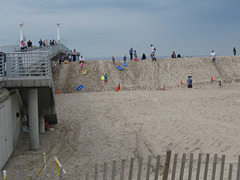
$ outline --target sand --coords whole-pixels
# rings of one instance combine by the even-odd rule
[[[87,75],[81,75],[81,68],[76,62],[59,66],[54,76],[55,90],[60,89],[61,94],[56,94],[56,103],[58,115],[58,124],[52,125],[53,131],[48,131],[44,134],[40,134],[40,149],[36,151],[29,151],[28,134],[22,133],[15,151],[4,168],[11,171],[40,169],[43,164],[42,152],[46,154],[49,159],[49,167],[56,167],[52,158],[57,157],[68,174],[84,174],[88,172],[92,175],[94,171],[94,164],[99,163],[101,169],[104,161],[110,164],[116,159],[120,167],[121,159],[125,158],[128,168],[130,157],[134,157],[136,161],[142,156],[146,165],[147,156],[165,155],[166,151],[169,150],[180,155],[194,153],[196,159],[198,153],[226,155],[226,163],[236,163],[240,152],[240,135],[239,131],[240,103],[240,56],[230,57],[218,57],[217,64],[213,65],[208,58],[163,59],[153,62],[149,60],[138,62],[130,62],[124,72],[118,71],[111,61],[88,61],[83,67],[89,70]],[[187,75],[193,75],[193,89],[188,89],[186,83]],[[106,86],[100,78],[103,73],[109,73],[109,82]],[[75,90],[80,83],[85,86],[80,92]],[[121,91],[115,92],[116,84],[121,83]],[[167,90],[161,90],[164,84]],[[215,81],[210,81],[212,75]],[[218,86],[221,79],[222,86]],[[184,84],[180,85],[181,79]],[[116,63],[121,64],[122,60]]]

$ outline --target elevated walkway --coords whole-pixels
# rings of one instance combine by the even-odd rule
[[[28,117],[30,132],[30,139],[31,149],[39,149],[39,138],[38,136],[39,128],[38,126],[40,117],[44,117],[46,122],[53,123],[57,123],[57,115],[55,105],[54,87],[52,77],[52,72],[51,59],[55,57],[61,53],[65,53],[67,50],[70,55],[71,51],[67,47],[61,44],[39,48],[30,50],[32,51],[20,52],[6,52],[0,53],[0,87],[10,89],[17,89],[22,106],[23,116],[25,113]],[[40,127],[43,126],[44,131],[44,120],[42,123],[40,120]],[[5,49],[10,50],[14,50],[15,48],[11,47]]]

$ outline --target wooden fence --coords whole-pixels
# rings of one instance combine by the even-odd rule
[[[20,173],[19,171],[11,172],[7,171],[7,177],[4,178],[1,173],[1,180],[26,180],[30,179],[35,180],[134,180],[132,179],[142,180],[198,180],[202,179],[205,180],[209,179],[214,180],[216,179],[221,180],[240,180],[240,155],[237,161],[232,163],[225,163],[225,155],[220,156],[220,157],[216,154],[210,157],[210,154],[204,154],[200,153],[195,158],[193,153],[189,154],[183,153],[180,157],[176,154],[172,155],[171,151],[167,151],[165,155],[161,157],[160,155],[155,156],[150,154],[146,160],[141,157],[137,158],[131,158],[128,160],[122,159],[120,162],[114,161],[111,163],[105,162],[101,164],[96,163],[94,168],[89,172],[72,174],[64,173],[62,168],[57,172],[57,168],[45,171],[44,169],[37,177],[37,172],[35,169],[31,174],[26,171]]]

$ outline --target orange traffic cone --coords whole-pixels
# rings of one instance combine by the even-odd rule
[[[58,94],[60,94],[60,90],[58,88]]]
[[[163,85],[163,90],[165,90],[165,85]]]
[[[118,90],[118,86],[116,86],[116,92],[118,92],[119,88]]]
[[[119,82],[118,88],[120,91],[120,84]]]
[[[213,76],[211,76],[211,81],[213,81]]]
[[[181,85],[183,85],[182,79],[181,81]]]

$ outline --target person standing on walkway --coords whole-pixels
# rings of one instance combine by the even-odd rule
[[[40,38],[39,42],[39,46],[42,47],[43,46],[43,42]]]
[[[212,59],[212,63],[215,63],[216,59],[216,53],[214,51],[213,49],[210,55],[211,59]]]
[[[134,59],[133,58],[133,47],[131,47],[131,49],[129,51],[130,56],[130,60]]]
[[[233,51],[234,57],[236,54],[236,48],[234,46]]]
[[[29,40],[27,44],[29,49],[30,48],[31,50],[32,46],[32,43],[30,39]]]

